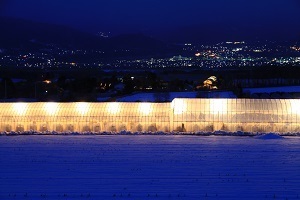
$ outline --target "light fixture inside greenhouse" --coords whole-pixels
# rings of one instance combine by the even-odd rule
[[[15,103],[14,105],[13,103],[13,108],[15,112],[16,113],[18,114],[16,115],[22,115],[26,114],[27,108],[27,103]]]
[[[290,107],[291,105],[290,109],[292,114],[300,114],[300,105],[299,100],[291,99],[290,102]]]
[[[82,115],[84,115],[88,113],[89,111],[89,104],[85,102],[78,102],[80,103],[76,103],[76,108],[77,112],[81,114]]]
[[[51,115],[55,115],[57,113],[58,107],[58,103],[50,102],[49,103],[45,103],[44,106],[44,108],[47,113],[47,114]]]
[[[213,114],[225,114],[227,111],[227,100],[225,99],[211,99],[210,104],[210,109]]]
[[[150,114],[152,110],[151,105],[150,103],[140,103],[139,105],[139,109],[141,113],[145,115],[149,115]]]
[[[172,103],[172,107],[174,110],[174,114],[179,115],[179,114],[183,114],[187,109],[187,105],[185,101],[183,100],[185,99],[175,99],[175,101],[174,99]]]
[[[109,103],[108,106],[107,111],[111,114],[116,114],[120,112],[120,107],[119,103],[113,102],[114,103]]]

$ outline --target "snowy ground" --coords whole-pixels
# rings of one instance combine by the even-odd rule
[[[281,92],[300,92],[300,86],[283,86],[281,87],[269,87],[253,88],[244,88],[243,90],[244,92],[248,92],[252,94],[253,93],[264,93]]]
[[[195,98],[199,95],[203,98],[236,98],[236,94],[235,96],[232,91],[212,91],[206,92],[208,91],[203,91],[201,92],[169,92],[157,94],[155,93],[138,93],[131,95],[125,96],[117,99],[118,102],[135,102],[139,101],[144,102],[155,102],[157,101],[157,97],[159,97],[159,99],[164,99],[162,100],[171,102],[176,98]],[[164,100],[165,95],[168,96]]]
[[[250,137],[206,136],[119,135],[95,136],[50,136],[33,135],[29,136],[0,136],[0,199],[198,199],[300,199],[300,137],[288,137],[284,138],[274,135]]]

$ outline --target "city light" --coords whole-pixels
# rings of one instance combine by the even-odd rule
[[[50,80],[46,80],[42,82],[45,82],[43,83],[49,84],[52,82]]]
[[[177,68],[183,66],[187,66],[195,68],[229,68],[234,67],[257,66],[255,67],[264,66],[270,64],[282,65],[284,66],[290,64],[290,65],[299,66],[299,63],[295,61],[294,53],[300,52],[300,48],[298,44],[284,46],[258,42],[253,44],[249,44],[243,41],[227,41],[209,45],[196,45],[184,42],[182,50],[188,55],[194,55],[189,57],[181,56],[173,56],[161,58],[129,59],[118,59],[114,61],[105,62],[101,61],[83,62],[68,61],[68,62],[59,61],[58,57],[62,55],[66,56],[81,55],[93,55],[93,53],[104,54],[102,51],[90,51],[78,49],[63,49],[53,50],[52,53],[40,51],[33,53],[25,52],[26,59],[23,58],[24,54],[10,55],[0,54],[0,66],[13,64],[17,67],[40,68],[44,69],[51,68],[69,68],[67,69],[92,68],[97,67],[104,68],[108,67],[118,69],[142,69]],[[279,63],[271,63],[274,57],[279,59],[278,54],[279,52],[284,53],[289,53],[283,58],[288,60],[287,62]],[[273,58],[268,56],[257,57],[256,55],[250,54],[253,52],[258,53],[267,52],[271,54],[276,52]],[[129,51],[128,49],[118,51]],[[50,83],[52,82],[45,81],[45,83]],[[193,59],[194,56],[199,59]],[[248,60],[242,60],[246,58]]]

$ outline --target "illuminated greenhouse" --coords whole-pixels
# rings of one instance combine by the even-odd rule
[[[49,131],[62,132],[96,132],[94,133],[127,131],[134,132],[210,132],[220,130],[231,132],[241,131],[248,132],[300,132],[300,100],[292,99],[175,99],[170,103],[120,103],[116,102],[108,103],[86,103],[82,102],[74,103],[55,103],[51,102],[43,103],[0,103],[0,124],[1,132],[19,132],[30,131],[45,132]]]

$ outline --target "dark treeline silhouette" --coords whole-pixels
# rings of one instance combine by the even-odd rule
[[[97,96],[106,96],[113,100],[115,97],[130,94],[134,92],[155,92],[162,94],[165,92],[184,91],[207,90],[207,88],[202,88],[203,83],[209,76],[216,76],[218,80],[215,84],[219,90],[227,90],[234,91],[238,97],[244,97],[241,93],[243,88],[252,87],[266,87],[277,86],[300,85],[300,81],[299,76],[300,72],[300,68],[287,66],[283,67],[267,66],[257,68],[241,70],[224,70],[220,71],[210,70],[203,70],[185,71],[177,70],[167,71],[138,71],[117,71],[87,70],[52,70],[52,71],[20,69],[0,69],[0,98],[2,101],[24,99],[35,101],[62,101],[66,102],[79,101],[97,101]],[[166,99],[164,95],[156,95],[160,102]]]

